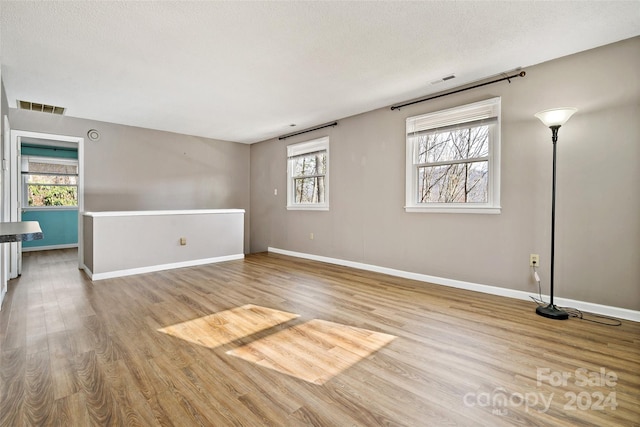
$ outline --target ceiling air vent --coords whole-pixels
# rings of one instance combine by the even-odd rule
[[[441,83],[442,83],[455,78],[455,75],[453,74],[446,76],[434,81],[430,82],[431,85],[435,85]]]
[[[63,115],[65,111],[65,107],[62,107],[26,101],[18,100],[17,102],[20,109],[43,112],[52,114]]]

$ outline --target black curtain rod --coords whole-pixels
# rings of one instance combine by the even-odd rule
[[[310,132],[328,127],[333,127],[338,125],[338,121],[332,123],[320,126],[310,129],[302,131],[295,133],[289,134],[279,137],[279,140],[283,140],[294,136]]]
[[[454,94],[484,86],[506,80],[510,83],[510,79],[519,77],[523,77],[527,74],[524,70],[516,74],[487,82],[471,86],[429,97],[410,102],[395,106],[390,106],[391,110],[400,109],[400,108],[434,99]]]

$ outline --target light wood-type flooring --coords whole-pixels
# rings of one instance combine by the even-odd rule
[[[555,321],[535,315],[535,303],[481,294],[274,254],[250,254],[243,260],[92,282],[77,267],[76,250],[25,253],[22,277],[11,281],[0,315],[0,426],[386,426],[640,426],[640,324],[624,320],[617,328],[575,319]]]

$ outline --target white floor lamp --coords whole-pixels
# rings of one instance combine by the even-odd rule
[[[551,236],[550,271],[550,303],[545,306],[541,305],[536,308],[536,314],[552,319],[561,320],[568,319],[569,316],[567,312],[559,308],[554,305],[554,260],[555,238],[555,215],[556,183],[556,145],[558,137],[558,129],[568,121],[569,119],[577,110],[576,108],[566,107],[540,111],[534,115],[541,120],[544,125],[550,128],[552,132],[553,152],[553,167],[552,190]]]

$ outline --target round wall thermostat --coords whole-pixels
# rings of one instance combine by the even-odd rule
[[[92,129],[87,132],[87,134],[88,138],[92,141],[98,141],[100,138],[100,134],[97,130],[93,129]]]

